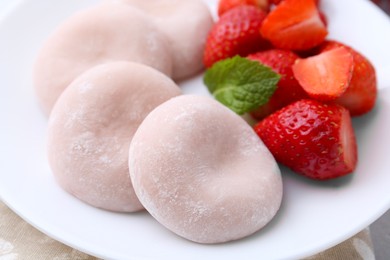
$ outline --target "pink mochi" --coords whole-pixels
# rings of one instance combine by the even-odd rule
[[[172,74],[172,54],[167,38],[155,25],[146,14],[130,5],[115,1],[99,4],[86,10],[76,13],[59,26],[51,36],[44,43],[38,55],[34,68],[34,85],[38,100],[44,112],[48,115],[60,95],[75,78],[85,71],[97,65],[113,61],[131,61],[148,65],[160,71],[169,76]]]
[[[207,5],[201,0],[120,0],[142,10],[150,16],[150,20],[154,22],[161,32],[166,35],[172,50],[173,66],[172,76],[174,80],[178,80],[187,78],[199,72],[203,69],[203,52],[208,33],[214,23],[211,13]],[[109,1],[118,1],[116,0],[106,0]]]
[[[140,201],[153,217],[172,232],[189,240],[201,243],[220,243],[242,238],[252,234],[264,227],[276,214],[280,206],[282,198],[282,180],[278,165],[269,151],[252,129],[243,119],[213,99],[199,96],[187,95],[173,98],[154,109],[145,119],[136,132],[131,143],[129,155],[129,164],[130,174],[134,189]]]
[[[128,153],[131,140],[136,130],[143,120],[155,107],[171,98],[181,94],[180,89],[172,80],[153,68],[141,64],[126,62],[114,62],[97,66],[87,71],[77,78],[63,93],[58,100],[49,118],[48,139],[48,155],[49,163],[55,178],[61,187],[69,193],[92,206],[112,211],[125,212],[133,212],[143,209],[134,192],[128,171]]]

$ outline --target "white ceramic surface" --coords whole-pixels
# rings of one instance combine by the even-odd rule
[[[388,158],[390,122],[390,88],[384,89],[390,82],[388,75],[390,66],[390,22],[385,14],[365,0],[322,0],[322,6],[329,19],[330,38],[337,39],[351,45],[369,57],[378,70],[380,92],[376,109],[368,115],[354,120],[358,139],[360,162],[354,175],[337,180],[321,183],[308,180],[294,174],[282,166],[285,189],[282,207],[276,218],[265,229],[246,239],[221,245],[199,245],[180,238],[163,228],[146,213],[126,214],[117,214],[96,209],[84,204],[61,190],[54,181],[48,166],[45,153],[46,118],[42,115],[37,105],[31,84],[31,69],[38,49],[42,42],[57,25],[74,11],[97,2],[97,0],[27,0],[16,2],[0,20],[0,198],[24,219],[53,238],[80,250],[105,259],[292,259],[296,259],[311,255],[339,243],[366,227],[382,215],[390,206],[390,162]],[[185,93],[207,94],[200,77],[182,83]],[[215,1],[209,1],[211,6],[215,6]]]

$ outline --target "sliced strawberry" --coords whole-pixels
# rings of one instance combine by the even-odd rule
[[[269,11],[269,5],[270,5],[268,0],[220,0],[218,6],[218,15],[220,16],[224,14],[226,12],[238,6],[245,5],[251,5],[259,8],[267,12]]]
[[[353,57],[350,51],[343,47],[338,47],[304,59],[298,59],[296,63],[293,66],[294,75],[303,88],[308,94],[311,97],[319,100],[326,101],[334,100],[344,94],[350,83],[354,66]]]
[[[204,63],[207,68],[211,67],[216,62],[236,55],[245,56],[249,54],[269,47],[269,43],[260,35],[259,30],[263,21],[266,17],[267,13],[253,6],[243,5],[244,6],[239,6],[225,13],[213,27],[209,33],[206,43],[204,53]]]
[[[285,0],[270,0],[270,3],[276,5],[277,5],[281,2]],[[319,5],[320,1],[321,0],[315,0],[316,4]]]
[[[271,67],[275,72],[281,75],[281,79],[278,83],[278,87],[268,102],[268,103],[251,112],[251,114],[254,118],[259,120],[270,114],[295,101],[309,97],[307,95],[293,75],[292,66],[299,57],[294,53],[292,51],[276,49],[272,49],[270,50],[264,51],[249,55],[247,58],[253,60],[258,61],[264,65]]]
[[[324,180],[343,176],[354,171],[357,163],[357,148],[355,136],[348,110],[341,106],[336,104],[324,104],[318,101],[306,99],[298,101],[278,111],[266,118],[255,126],[256,132],[274,156],[276,160],[290,168],[294,171],[305,176],[313,179]]]
[[[314,0],[285,0],[275,7],[275,8],[265,19],[261,28],[261,34],[275,46],[279,48],[294,50],[306,50],[318,45],[323,42],[328,32],[325,25],[321,19],[319,12]]]
[[[357,116],[362,115],[372,110],[376,103],[377,91],[377,84],[375,68],[367,58],[352,48],[339,42],[329,41],[322,45],[321,51],[323,52],[335,49],[341,46],[347,49],[352,53],[354,64],[351,80],[348,88],[345,93],[336,100],[337,103],[342,105],[348,109],[352,116]]]

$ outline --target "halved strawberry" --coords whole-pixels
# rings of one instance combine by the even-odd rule
[[[354,171],[357,164],[357,148],[355,136],[348,110],[341,106],[336,104],[324,104],[315,100],[304,99],[296,102],[272,114],[256,125],[254,129],[274,156],[278,162],[282,163],[296,172],[312,179],[324,180],[343,176]]]
[[[270,0],[270,3],[277,5],[281,2],[285,0]],[[315,0],[316,4],[319,5],[320,1],[321,0]]]
[[[204,53],[204,63],[207,68],[211,67],[216,62],[236,55],[245,56],[249,54],[269,47],[270,44],[261,36],[259,30],[267,14],[267,13],[253,6],[243,5],[230,10],[220,17],[217,23],[212,28],[209,33],[206,43]]]
[[[322,12],[319,8],[319,14],[321,19],[325,26],[327,26],[328,23],[327,18],[327,17],[324,12]],[[269,5],[270,4],[278,5],[279,3],[283,1],[284,0],[270,0],[270,1]],[[315,0],[316,5],[318,6],[320,4],[320,0]]]
[[[334,100],[344,94],[350,83],[354,66],[353,57],[350,51],[343,47],[339,47],[321,53],[317,55],[302,59],[298,59],[292,68],[293,68],[294,75],[303,88],[308,94],[311,97],[319,100],[326,101]]]
[[[266,104],[251,112],[251,114],[254,118],[259,120],[293,102],[304,98],[308,98],[308,96],[293,75],[292,66],[299,57],[291,51],[288,50],[272,49],[270,50],[262,51],[248,56],[247,59],[258,61],[264,65],[271,67],[275,72],[281,75],[281,78],[278,83],[278,87],[270,99]]]
[[[264,21],[261,30],[261,34],[275,46],[279,48],[294,50],[306,50],[318,45],[323,42],[328,32],[324,23],[321,19],[317,6],[314,0],[284,0],[272,10]]]
[[[324,52],[338,48],[341,46],[349,50],[352,54],[354,63],[351,80],[348,88],[343,95],[337,98],[335,102],[342,105],[348,109],[352,116],[357,116],[362,115],[372,110],[376,103],[377,91],[377,84],[375,68],[374,67],[369,60],[360,53],[347,45],[334,41],[326,41],[321,47],[321,51]]]
[[[220,0],[218,6],[218,15],[220,16],[229,10],[242,5],[251,5],[259,8],[267,12],[269,11],[269,5],[270,5],[268,0]]]

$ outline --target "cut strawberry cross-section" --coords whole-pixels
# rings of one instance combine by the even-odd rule
[[[370,61],[360,53],[351,47],[341,43],[333,41],[326,41],[321,47],[321,52],[325,52],[342,46],[351,52],[354,62],[354,66],[351,81],[348,88],[344,94],[338,98],[335,102],[342,105],[348,109],[352,116],[357,116],[362,115],[372,110],[375,105],[377,96],[377,87],[376,72],[374,67]]]
[[[342,47],[338,47],[311,57],[303,59],[298,59],[293,66],[293,71],[295,77],[310,97],[324,101],[329,101],[334,100],[342,95],[348,87],[350,83],[354,66],[353,57],[350,51],[346,48]]]
[[[323,42],[328,32],[327,31],[326,26],[322,20],[317,6],[314,0],[285,0],[275,7],[275,8],[267,17],[264,21],[261,28],[261,34],[275,46],[279,48],[294,50],[306,50],[316,46]]]

